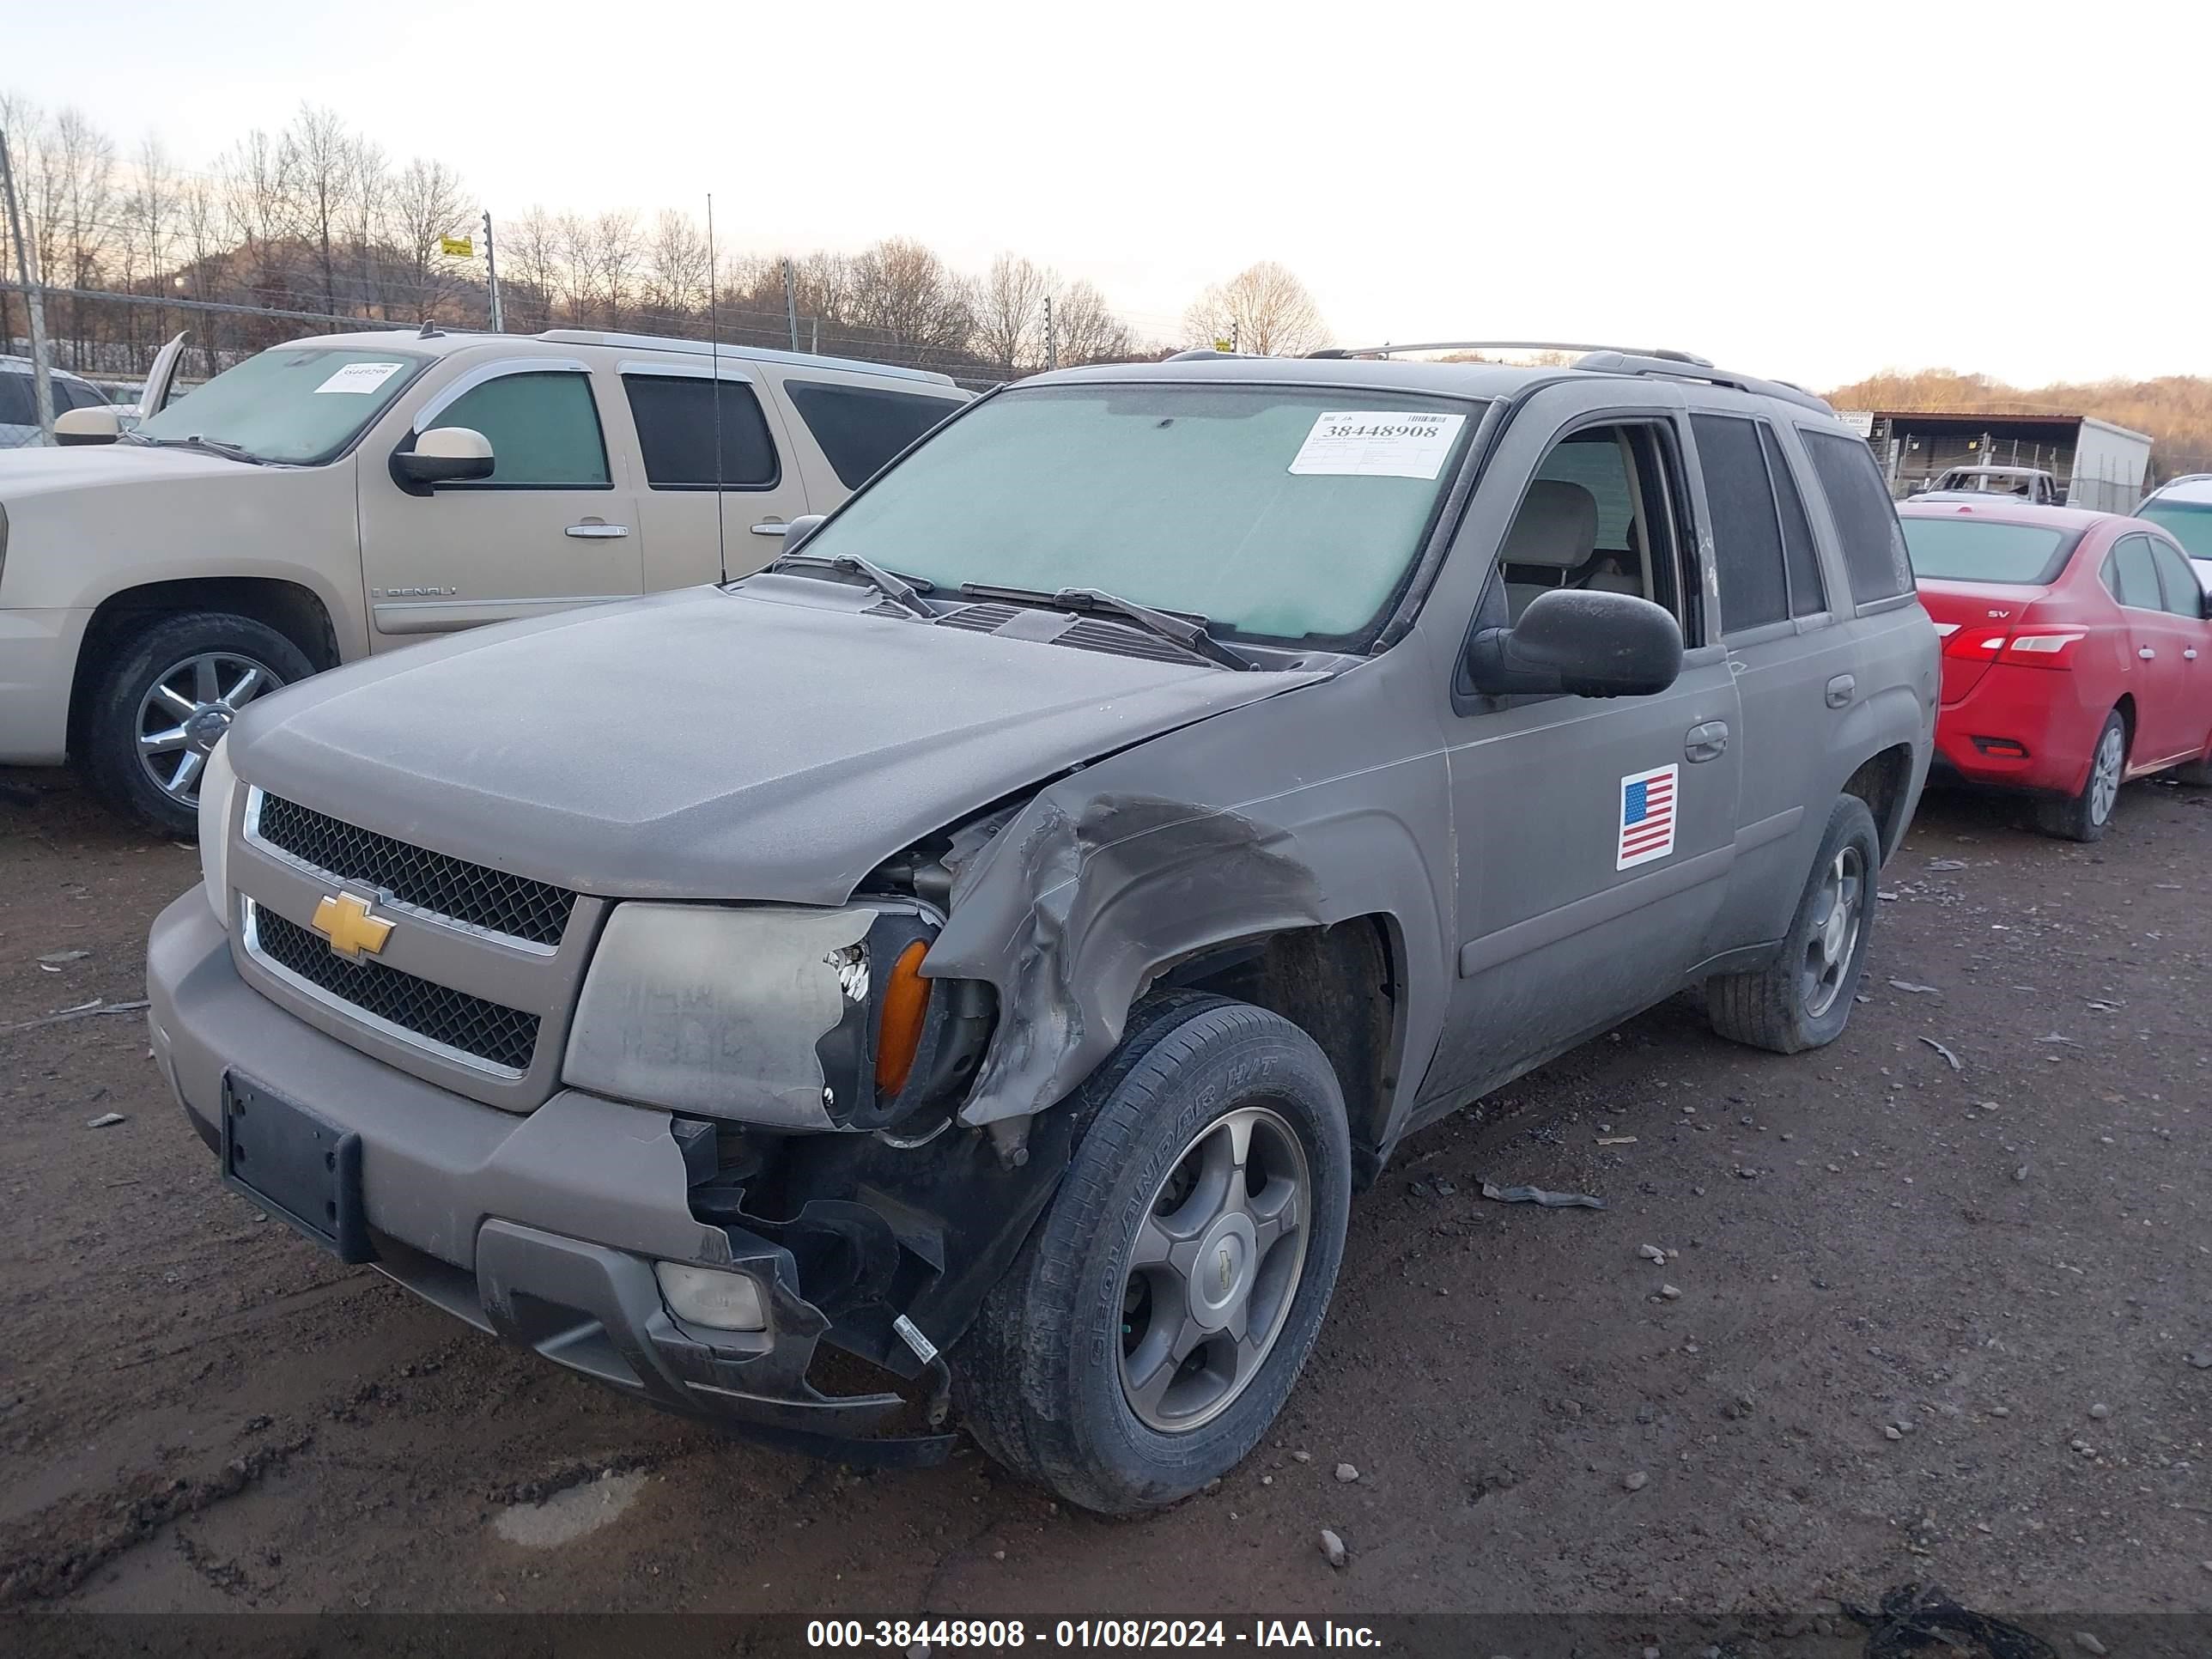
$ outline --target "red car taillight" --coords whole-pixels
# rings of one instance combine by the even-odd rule
[[[1985,663],[2001,661],[2012,665],[2053,669],[2069,669],[2075,646],[2087,636],[2083,630],[2050,627],[2008,630],[2001,627],[1960,628],[1948,637],[1943,653],[1950,658]]]

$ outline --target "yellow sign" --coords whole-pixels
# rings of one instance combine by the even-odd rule
[[[473,258],[473,245],[471,238],[444,236],[441,238],[441,251],[444,255],[458,258]]]
[[[380,953],[394,924],[373,915],[369,902],[349,893],[324,896],[318,903],[310,925],[327,939],[333,953],[348,961],[358,961],[364,951],[372,956]]]
[[[1215,350],[1227,354],[1234,349],[1232,341],[1226,338],[1217,338],[1213,343]]]

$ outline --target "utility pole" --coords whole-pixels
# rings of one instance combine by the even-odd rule
[[[787,314],[790,350],[795,353],[799,350],[799,335],[795,304],[795,283],[793,262],[787,257],[781,262],[787,303]]]
[[[1231,338],[1231,353],[1240,352],[1241,349],[1241,325],[1237,319],[1232,318]]]
[[[1057,368],[1056,337],[1054,313],[1054,303],[1051,295],[1047,295],[1043,301],[1046,343],[1047,367],[1048,370]]]
[[[498,282],[493,239],[493,222],[489,210],[486,210],[483,216],[487,266],[489,316],[489,325],[493,332],[503,332],[503,312]]]
[[[43,436],[51,443],[54,429],[54,412],[45,325],[42,289],[35,251],[23,225],[5,132],[0,132],[0,195],[3,195],[8,225],[15,245],[18,275],[26,292],[33,368],[33,376],[36,416]]]

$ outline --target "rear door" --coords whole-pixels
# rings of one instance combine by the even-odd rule
[[[2179,696],[2179,723],[2172,741],[2179,745],[2174,752],[2193,757],[2203,757],[2212,737],[2212,623],[2205,619],[2212,599],[2200,586],[2190,560],[2169,542],[2155,535],[2146,538],[2159,574],[2165,610],[2174,619],[2171,626],[2180,665],[2174,677]]]
[[[2121,537],[2105,563],[2106,583],[2122,608],[2129,631],[2131,661],[2129,679],[2136,706],[2136,723],[2129,763],[2133,773],[2172,760],[2195,750],[2192,732],[2201,733],[2199,714],[2189,702],[2191,663],[2183,653],[2195,646],[2195,632],[2168,610],[2149,536],[2141,533]]]
[[[715,366],[665,358],[620,362],[623,419],[633,428],[641,466],[640,515],[645,532],[643,585],[647,592],[740,576],[758,568],[779,551],[787,520],[809,510],[800,471],[788,458],[789,442],[780,416],[748,365],[735,362]]]
[[[1690,423],[1697,456],[1702,517],[1716,567],[1719,629],[1740,700],[1741,782],[1729,896],[1708,947],[1712,955],[1766,942],[1786,928],[1826,824],[1826,799],[1846,769],[1835,760],[1838,737],[1858,696],[1850,620],[1832,610],[1797,473],[1775,428],[1766,421],[1733,412],[1692,412]]]
[[[826,368],[779,367],[779,385],[791,409],[794,446],[805,469],[811,511],[828,513],[915,441],[969,401],[968,394],[948,384],[923,379],[892,379]]]
[[[641,568],[637,500],[622,450],[608,444],[601,405],[620,388],[580,360],[537,356],[459,362],[393,415],[358,452],[357,486],[373,649],[489,622],[518,618],[639,593]],[[390,471],[390,453],[438,425],[481,431],[492,445],[496,466],[489,479],[407,489]]]

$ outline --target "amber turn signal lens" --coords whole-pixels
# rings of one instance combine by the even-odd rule
[[[927,941],[916,940],[906,947],[895,964],[883,994],[878,1036],[875,1075],[878,1094],[895,1097],[906,1085],[917,1052],[925,1022],[931,985],[918,971],[929,947]]]

